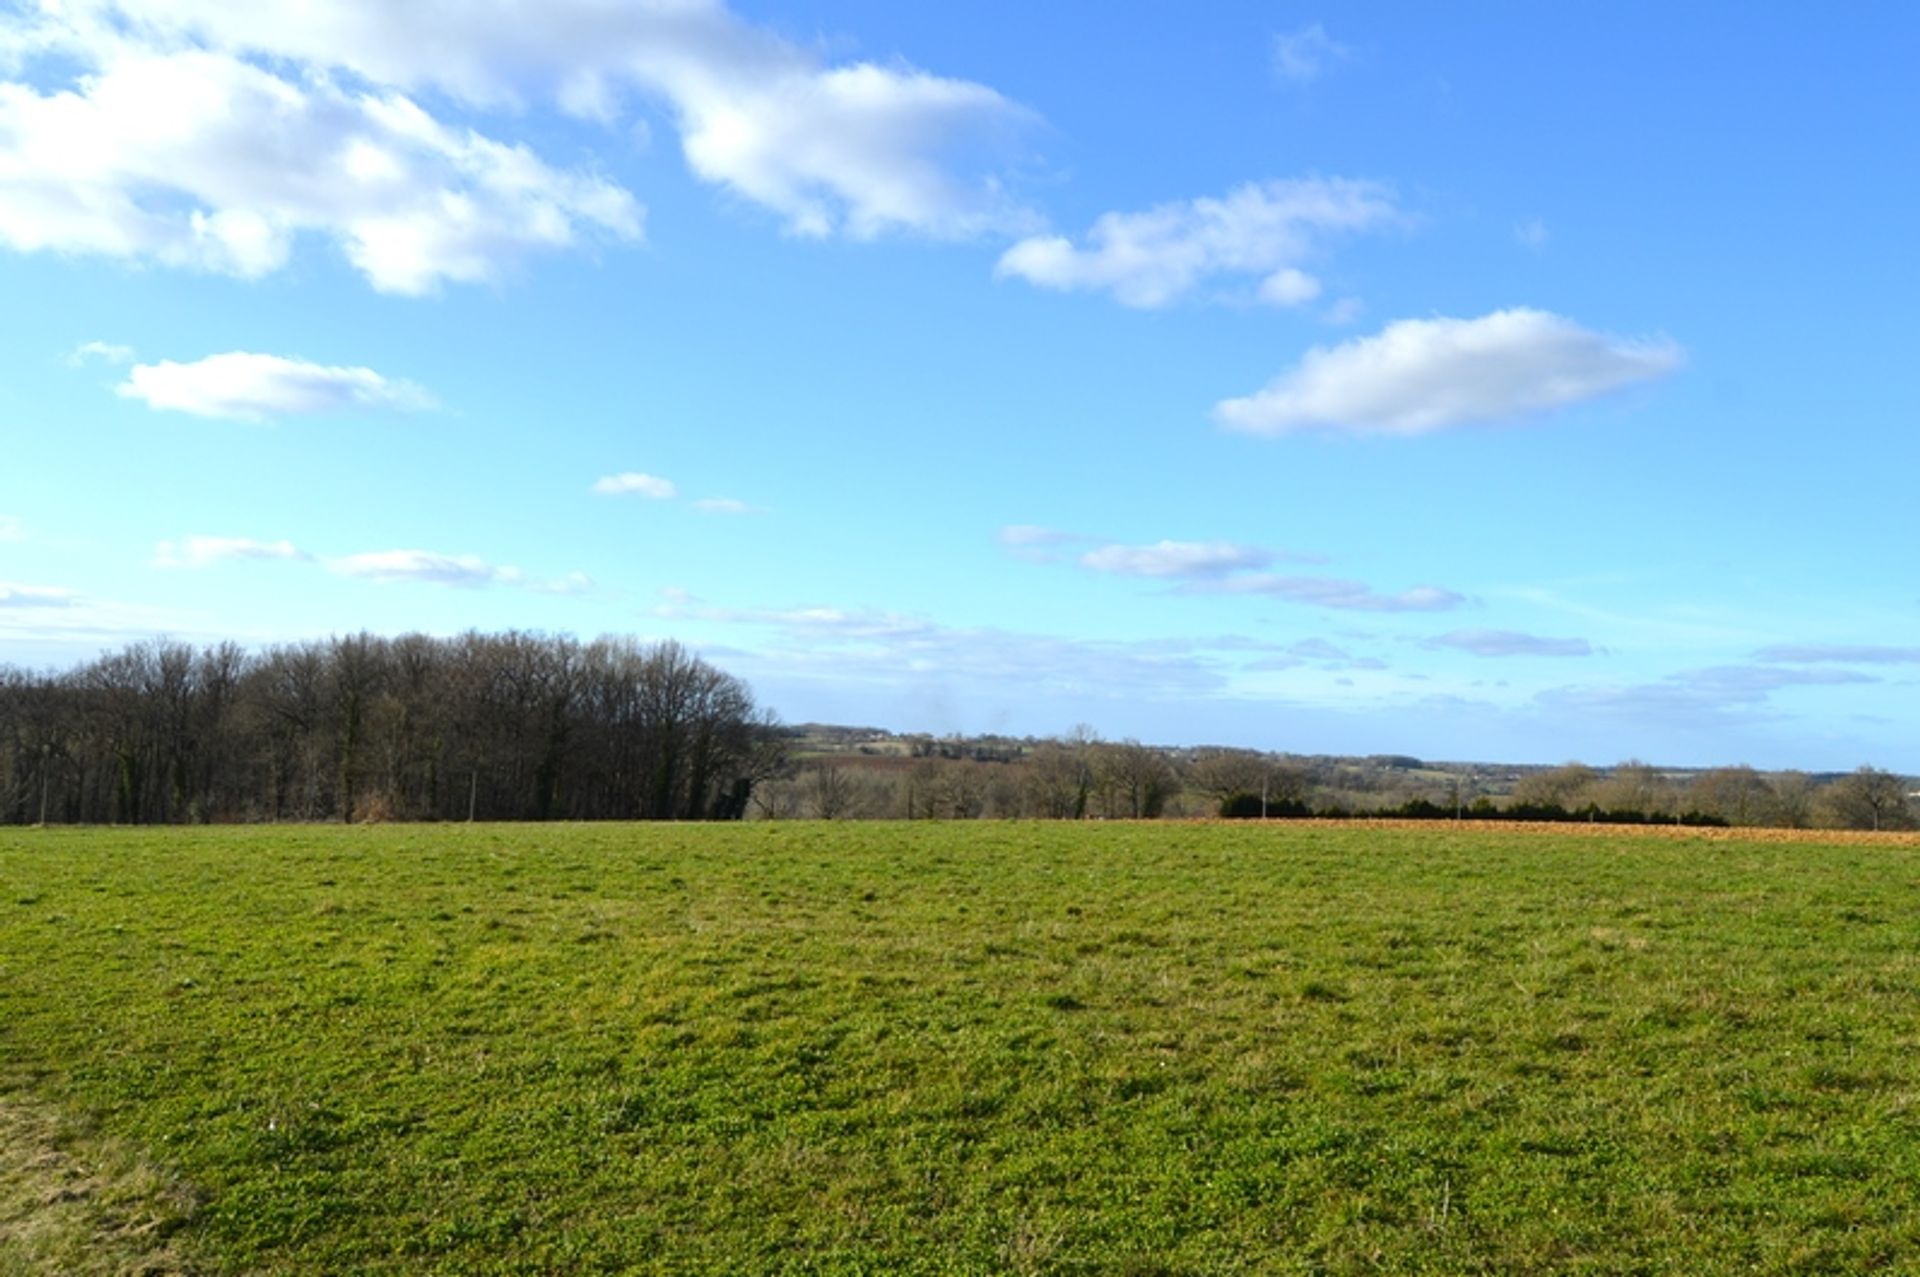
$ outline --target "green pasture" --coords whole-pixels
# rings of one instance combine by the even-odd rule
[[[1424,828],[962,823],[0,830],[0,1119],[0,1185],[33,1156],[134,1158],[154,1187],[143,1230],[114,1234],[210,1274],[660,1274],[1843,1273],[1920,1270],[1920,847]],[[0,1196],[0,1272],[32,1270],[34,1194]]]

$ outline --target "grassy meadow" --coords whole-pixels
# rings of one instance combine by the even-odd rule
[[[71,1271],[57,1255],[109,1252],[57,1232],[81,1192],[8,1189],[34,1161],[75,1182],[89,1160],[132,1167],[88,1223],[116,1238],[110,1268],[221,1274],[663,1274],[1842,1273],[1920,1269],[1920,844],[1893,839],[1820,842],[1453,826],[968,824],[429,826],[0,831],[0,1272]]]

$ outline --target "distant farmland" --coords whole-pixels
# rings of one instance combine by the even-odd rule
[[[1850,1272],[1910,1265],[1920,1253],[1920,844],[1912,839],[1420,826],[933,823],[877,824],[304,827],[0,832],[0,1271],[219,1273],[1184,1274],[1249,1273]]]

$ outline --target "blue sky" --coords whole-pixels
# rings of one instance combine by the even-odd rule
[[[1787,6],[1043,5],[719,4],[711,0],[450,2],[0,1],[0,661],[61,665],[151,633],[261,644],[339,632],[519,628],[680,638],[739,675],[785,717],[944,732],[1097,730],[1160,742],[1538,761],[1920,768],[1920,597],[1912,531],[1920,394],[1911,349],[1915,16],[1893,5],[1815,14]]]

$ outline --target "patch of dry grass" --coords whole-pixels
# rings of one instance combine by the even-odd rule
[[[62,1277],[184,1277],[192,1271],[170,1244],[170,1236],[192,1214],[192,1194],[147,1164],[108,1142],[83,1137],[48,1109],[17,1095],[0,1094],[0,1277],[58,1274]]]

